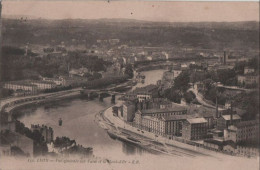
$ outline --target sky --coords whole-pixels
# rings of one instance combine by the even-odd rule
[[[89,19],[112,18],[122,18],[142,20],[152,21],[175,22],[199,22],[204,21],[223,22],[246,21],[259,21],[259,2],[172,2],[160,1],[162,2],[154,1],[120,1],[110,0],[110,2],[100,0],[98,1],[68,1],[70,0],[62,1],[55,1],[25,0],[21,1],[7,0],[3,0],[3,9],[2,13],[3,17],[13,17],[26,16],[29,18],[61,19]]]

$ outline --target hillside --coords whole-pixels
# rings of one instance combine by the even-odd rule
[[[49,44],[53,39],[57,42],[63,41],[67,44],[70,44],[72,39],[78,40],[78,43],[89,45],[95,44],[97,39],[119,38],[121,42],[129,45],[138,46],[143,45],[162,46],[187,47],[210,49],[219,49],[228,48],[241,50],[246,49],[257,50],[259,42],[258,38],[259,32],[259,22],[244,22],[220,23],[214,22],[192,23],[176,23],[154,22],[140,21],[136,20],[112,19],[88,20],[77,19],[75,20],[45,20],[41,19],[37,20],[30,20],[24,21],[12,19],[3,19],[3,43],[10,45],[23,45],[28,42],[32,44]]]

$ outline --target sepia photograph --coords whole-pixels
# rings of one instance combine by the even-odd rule
[[[0,170],[180,170],[259,170],[259,138],[260,134],[259,93],[259,1],[217,1],[101,0],[0,0]]]

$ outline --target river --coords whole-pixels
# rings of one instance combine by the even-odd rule
[[[116,152],[116,157],[121,157],[125,155],[138,155],[151,154],[139,147],[126,143],[116,140],[110,138],[107,134],[105,130],[98,126],[98,125],[95,121],[95,114],[103,110],[111,105],[110,97],[107,98],[105,98],[103,102],[98,101],[98,99],[90,101],[89,100],[77,99],[66,101],[60,102],[56,104],[44,106],[41,106],[29,112],[18,118],[22,122],[28,127],[29,127],[33,124],[45,125],[53,128],[54,132],[54,139],[57,136],[66,136],[71,139],[75,139],[77,143],[87,147],[93,147],[94,153],[95,155],[100,156],[106,155],[107,156],[114,156]],[[163,70],[154,70],[152,71],[147,71],[143,72],[146,77],[145,84],[139,83],[135,87],[141,87],[150,84],[156,84],[156,81],[162,78]],[[61,117],[63,121],[63,126],[58,126],[58,121]]]
[[[94,154],[95,156],[112,160],[125,160],[130,161],[135,160],[140,161],[140,164],[128,164],[128,166],[119,164],[115,167],[107,166],[102,166],[98,169],[160,169],[163,167],[163,169],[193,169],[195,164],[197,169],[230,169],[234,168],[234,161],[235,163],[235,167],[239,167],[241,169],[247,169],[249,164],[251,169],[258,169],[259,165],[255,159],[251,159],[227,156],[223,155],[223,154],[217,159],[210,157],[205,157],[199,156],[194,158],[184,157],[186,156],[175,157],[164,155],[155,155],[139,147],[110,138],[104,129],[101,128],[95,121],[95,115],[111,105],[109,96],[102,102],[95,100],[90,101],[79,99],[69,100],[50,105],[37,107],[36,109],[27,109],[23,111],[26,113],[21,115],[18,119],[28,127],[32,124],[44,124],[53,128],[54,132],[54,137],[59,136],[66,136],[72,139],[75,139],[77,143],[87,147],[93,147]],[[151,71],[145,71],[142,73],[146,76],[146,80],[144,84],[137,84],[136,87],[144,86],[150,84],[156,84],[156,81],[162,78],[163,70],[155,70]],[[58,126],[59,117],[63,119],[63,126]],[[97,164],[92,168],[97,169]],[[217,151],[215,155],[218,155]]]

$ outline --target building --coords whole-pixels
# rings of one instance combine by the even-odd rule
[[[208,124],[206,124],[208,129],[210,129],[214,128],[214,117],[212,113],[208,112],[200,112],[194,115],[198,116],[196,117],[201,117],[205,119],[206,119],[207,123]]]
[[[174,69],[167,71],[166,70],[163,74],[162,80],[162,84],[164,87],[165,88],[169,88],[173,86],[175,78],[179,76],[179,75],[182,71],[182,70],[178,68],[174,68]]]
[[[237,147],[236,143],[235,143],[232,141],[224,141],[223,150],[224,151],[230,153],[236,153],[237,151]]]
[[[11,154],[12,156],[12,152],[11,152],[13,147],[17,147],[22,150],[25,155],[29,156],[33,156],[33,140],[25,136],[15,132],[6,130],[7,131],[1,131],[1,138],[0,136],[1,141],[1,145],[5,146],[4,147],[0,147],[1,151],[1,154],[9,155]],[[9,150],[8,148],[9,146]]]
[[[203,145],[209,149],[215,150],[219,150],[217,151],[222,150],[223,150],[224,141],[213,139],[208,139],[203,141]]]
[[[234,64],[241,61],[247,61],[250,59],[248,58],[240,55],[236,55],[236,56],[232,54],[229,52],[229,53],[225,51],[224,50],[224,55],[222,56],[220,56],[220,62],[224,64],[224,65],[229,64]]]
[[[175,68],[172,70],[174,75],[174,79],[179,76],[182,72],[182,70],[177,68]]]
[[[172,108],[173,105],[172,102],[171,102],[165,98],[152,98],[152,99],[144,101],[138,103],[138,108],[139,110],[148,109],[161,109]]]
[[[258,83],[258,75],[250,74],[246,74],[248,75],[239,75],[237,76],[237,80],[240,85],[253,85]]]
[[[23,81],[12,81],[14,82],[9,82],[5,83],[3,87],[7,89],[9,89],[15,91],[20,90],[25,91],[29,91],[31,95],[32,94],[37,94],[38,89],[36,85],[33,85],[27,82]]]
[[[109,43],[113,45],[117,44],[121,41],[118,39],[109,39]]]
[[[232,114],[228,115],[221,115],[217,120],[217,128],[218,130],[222,130],[223,132],[223,130],[228,128],[229,125],[233,124],[233,125],[241,121],[241,117],[239,115],[235,114],[234,115]]]
[[[190,106],[188,109],[188,113],[186,114],[190,114],[195,116],[196,117],[201,117],[206,119],[207,121],[207,128],[210,129],[214,128],[214,117],[216,113],[216,110],[214,109],[208,108],[201,106]]]
[[[256,72],[255,71],[255,69],[253,68],[245,67],[244,70],[244,74],[248,74]]]
[[[172,71],[165,71],[163,74],[162,80],[161,83],[164,87],[165,88],[169,88],[173,86],[174,82],[174,72]]]
[[[171,108],[159,109],[148,109],[140,111],[140,112],[143,116],[147,116],[162,117],[170,116],[175,115],[180,115],[187,114],[187,108],[182,106],[176,105],[177,104],[173,105],[172,106]]]
[[[148,85],[144,87],[138,88],[135,89],[133,93],[136,94],[136,97],[140,103],[141,102],[143,101],[153,99],[151,98],[159,96],[158,95],[158,87],[155,85],[151,85],[153,84],[149,85]]]
[[[182,64],[181,65],[181,70],[187,70],[188,69],[188,65],[184,63]]]
[[[205,86],[203,82],[196,82],[194,85],[194,89],[199,92],[204,91],[205,90]]]
[[[143,125],[143,117],[145,116],[149,116],[157,118],[168,117],[174,115],[182,115],[187,113],[187,109],[184,107],[176,105],[175,104],[172,108],[160,109],[156,109],[138,110],[135,114],[135,116],[134,121],[137,126],[141,128]],[[165,133],[163,130],[162,133]]]
[[[139,124],[138,120],[136,118],[135,121],[136,125],[140,128],[147,131],[152,132],[159,135],[168,137],[170,139],[174,136],[181,136],[182,134],[182,125],[184,121],[188,118],[192,118],[194,116],[190,115],[174,115],[172,116],[161,117],[147,116],[142,116]],[[141,115],[136,115],[139,116]]]
[[[40,90],[52,89],[56,87],[56,84],[54,82],[46,81],[32,81],[31,84],[36,85],[39,91]]]
[[[35,125],[31,125],[31,130],[34,131],[39,131],[44,138],[45,142],[47,143],[51,143],[53,140],[53,129],[50,127],[49,127],[42,125],[43,126]]]
[[[66,80],[62,78],[51,78],[43,77],[42,80],[46,82],[52,82],[56,84],[58,86],[66,86]]]
[[[160,121],[160,119],[155,117],[149,116],[143,116],[142,118],[142,122],[140,126],[138,127],[149,132],[155,133],[156,134],[160,134],[160,131],[162,128],[161,129],[162,125],[162,121]]]
[[[231,109],[231,101],[226,101],[225,104],[225,109]]]
[[[207,120],[203,118],[190,118],[192,119],[188,119],[183,123],[182,130],[182,138],[188,140],[195,140],[204,139],[206,137],[207,133]]]
[[[237,155],[248,156],[252,156],[254,157],[259,156],[259,148],[257,147],[248,147],[237,145],[236,152]]]
[[[133,121],[135,114],[136,108],[134,103],[127,102],[129,103],[124,103],[123,106],[123,117],[124,121],[131,122]]]
[[[169,116],[160,118],[160,119],[163,123],[162,124],[162,129],[160,129],[161,134],[166,136],[171,139],[174,136],[182,136],[182,132],[183,124],[187,119],[194,118],[194,116],[192,115],[171,115],[173,116]]]
[[[82,77],[87,73],[90,71],[86,68],[82,67],[83,68],[75,69],[71,69],[69,72],[69,77],[79,76]]]
[[[227,140],[231,140],[235,142],[235,143],[244,142],[250,142],[255,143],[259,141],[259,121],[257,120],[252,120],[250,121],[242,121],[233,125],[228,126],[228,128],[224,130],[224,139]]]

